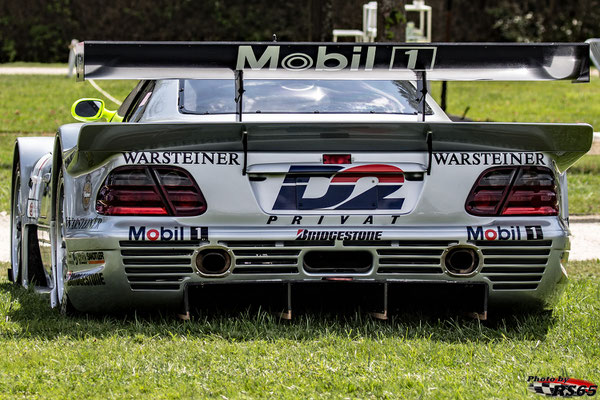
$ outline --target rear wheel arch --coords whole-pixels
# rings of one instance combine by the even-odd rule
[[[31,176],[35,166],[40,159],[52,151],[54,138],[50,137],[23,137],[17,139],[14,145],[11,190],[11,249],[16,247],[14,234],[15,211],[18,210],[18,216],[21,228],[21,238],[20,264],[18,270],[10,272],[18,274],[12,278],[20,278],[19,282],[25,285],[34,280],[41,286],[47,285],[46,278],[39,254],[39,246],[37,240],[37,229],[36,220],[29,217],[27,211]],[[15,256],[12,249],[11,252],[11,264]]]
[[[20,203],[21,192],[20,188],[21,184],[19,153],[18,143],[15,143],[13,155],[13,162],[11,178],[10,220],[11,224],[11,229],[10,233],[11,241],[11,266],[8,270],[8,277],[10,281],[20,285],[22,277],[22,248],[23,244],[21,215],[15,215],[20,213],[18,206]]]
[[[51,183],[52,201],[53,206],[52,209],[51,220],[56,222],[56,200],[57,202],[56,192],[57,186],[58,188],[59,173],[63,167],[62,149],[61,142],[59,137],[57,137],[54,144],[53,157],[53,163]]]

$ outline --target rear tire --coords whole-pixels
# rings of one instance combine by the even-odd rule
[[[20,165],[18,162],[13,173],[13,179],[11,201],[11,269],[8,270],[8,277],[10,281],[18,285],[22,285],[22,257],[23,235],[22,216],[21,212],[22,206],[20,203],[20,188],[21,184]]]

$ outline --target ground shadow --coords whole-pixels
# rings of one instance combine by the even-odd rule
[[[217,337],[234,341],[271,340],[285,339],[296,340],[310,340],[330,335],[354,338],[374,338],[429,339],[437,341],[454,343],[479,341],[484,342],[499,340],[543,340],[556,320],[551,311],[540,311],[505,309],[490,309],[487,321],[480,321],[469,316],[419,302],[405,303],[402,308],[393,310],[386,321],[374,318],[365,307],[344,307],[332,309],[328,307],[315,307],[298,308],[292,314],[292,320],[286,320],[279,315],[280,308],[269,308],[257,303],[239,307],[191,307],[191,320],[182,322],[174,311],[132,311],[124,313],[62,315],[58,310],[49,308],[48,298],[31,290],[27,290],[9,283],[1,283],[0,296],[11,300],[1,318],[5,318],[11,328],[1,332],[3,336],[22,336],[52,339],[60,336],[73,338],[115,336],[131,337],[139,334],[154,337],[192,336],[202,338]]]

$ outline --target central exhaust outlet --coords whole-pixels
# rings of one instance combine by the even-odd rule
[[[457,275],[470,275],[476,270],[479,265],[479,256],[476,249],[467,247],[451,248],[445,256],[444,264],[448,272]]]
[[[229,270],[231,263],[231,256],[223,249],[207,249],[199,252],[196,258],[196,266],[201,275],[207,275],[218,276],[224,274]]]

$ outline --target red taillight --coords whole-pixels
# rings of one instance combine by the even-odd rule
[[[480,216],[488,216],[509,215],[513,216],[524,215],[558,215],[558,204],[554,176],[551,170],[545,167],[523,166],[521,167],[503,167],[486,170],[479,178],[471,190],[465,206],[466,210],[469,214]]]
[[[187,171],[177,167],[128,166],[117,168],[110,173],[98,194],[96,205],[96,210],[99,214],[108,215],[155,215],[188,216],[200,215],[206,211],[206,203],[202,192]]]
[[[351,164],[351,155],[349,154],[324,154],[323,157],[323,164]]]

